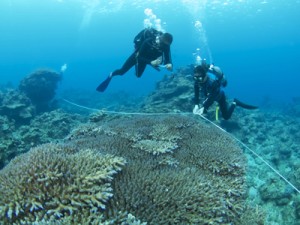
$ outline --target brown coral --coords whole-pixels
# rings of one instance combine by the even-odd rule
[[[26,223],[53,219],[57,219],[75,214],[89,212],[89,214],[98,213],[105,208],[105,203],[113,196],[112,192],[111,183],[115,174],[120,171],[125,162],[123,158],[113,156],[106,154],[101,154],[89,149],[77,151],[74,147],[51,144],[46,144],[35,148],[25,154],[15,158],[7,167],[0,171],[0,221],[7,224],[18,223]]]
[[[226,224],[237,221],[243,213],[244,206],[245,180],[245,158],[239,148],[232,139],[220,131],[191,118],[183,116],[141,117],[117,119],[106,124],[102,123],[98,125],[99,129],[94,128],[82,133],[78,132],[71,134],[73,144],[87,148],[99,148],[104,152],[124,157],[128,163],[119,175],[113,181],[114,197],[108,202],[105,212],[105,219],[111,219],[120,211],[126,211],[131,213],[141,220],[153,224]],[[147,151],[141,151],[141,140],[151,140],[151,147],[160,149],[163,141],[172,141],[176,146],[172,153],[167,151],[161,154],[154,154]]]
[[[0,205],[1,219],[15,221],[51,221],[55,220],[68,221],[92,224],[102,224],[109,224],[113,221],[122,221],[130,214],[134,215],[138,220],[152,224],[238,224],[242,218],[245,207],[245,158],[239,148],[232,139],[220,131],[191,117],[166,115],[158,117],[142,116],[131,118],[121,118],[99,124],[89,124],[78,128],[65,139],[65,145],[57,145],[49,144],[33,149],[26,155],[17,158],[1,172],[0,177],[1,190]],[[151,140],[151,146],[160,148],[162,142],[171,142],[177,146],[173,151],[154,155],[135,146],[142,140]],[[124,163],[125,159],[127,163],[118,174],[119,169]],[[98,153],[94,151],[89,149],[98,149]],[[15,176],[19,179],[8,179]],[[79,151],[76,149],[88,149]]]

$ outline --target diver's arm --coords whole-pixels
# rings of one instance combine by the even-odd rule
[[[195,105],[199,105],[200,101],[200,95],[199,92],[200,92],[199,88],[200,90],[198,82],[195,82],[194,85],[194,101]]]
[[[215,99],[215,93],[209,92],[206,90],[211,89],[211,84],[212,86],[214,82],[213,82],[210,80],[208,80],[202,90],[201,95],[202,93],[202,98],[204,98],[203,103],[202,101],[202,106],[204,109],[204,111],[207,111],[208,109],[213,103]]]
[[[168,64],[172,64],[171,52],[170,47],[171,46],[166,46],[163,50],[164,65]]]
[[[137,60],[139,60],[141,62],[148,64],[150,64],[152,60],[148,59],[150,58],[145,57],[146,51],[146,50],[149,46],[149,42],[151,41],[151,38],[149,38],[145,40],[142,44],[138,52],[137,53]]]
[[[169,70],[170,71],[172,71],[173,67],[172,61],[171,54],[170,46],[166,46],[163,50],[163,56],[165,68]]]
[[[209,107],[213,104],[214,100],[215,99],[211,96],[209,94],[203,102],[202,105],[204,109],[204,111],[207,111]]]
[[[135,37],[133,42],[134,42],[135,51],[136,50],[138,50],[138,46],[140,46],[143,38],[145,36],[145,32],[146,32],[144,28],[143,30],[138,33]]]

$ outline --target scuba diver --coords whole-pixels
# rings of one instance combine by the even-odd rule
[[[204,59],[200,65],[195,66],[194,71],[194,97],[195,105],[193,111],[194,114],[202,115],[207,112],[208,109],[215,101],[218,102],[222,115],[225,120],[229,120],[236,106],[239,106],[246,109],[257,109],[258,107],[246,104],[242,102],[235,98],[229,107],[228,105],[225,94],[221,87],[227,87],[227,81],[222,71],[219,67],[215,66],[212,64],[207,64]],[[201,97],[205,99],[202,102],[201,107],[199,106],[200,102],[200,91],[201,93]],[[215,75],[215,79],[208,76],[208,72]]]
[[[123,75],[130,69],[135,65],[135,74],[138,78],[141,77],[145,69],[148,64],[152,66],[156,70],[160,71],[159,67],[162,67],[162,63],[166,69],[170,71],[172,70],[172,63],[170,50],[170,46],[173,40],[173,36],[169,33],[165,33],[158,31],[153,28],[146,28],[139,33],[134,39],[134,52],[130,55],[121,68],[114,71],[97,87],[96,91],[102,92],[106,89],[109,83],[113,76],[119,75]]]

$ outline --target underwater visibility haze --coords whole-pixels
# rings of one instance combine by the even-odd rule
[[[163,29],[173,34],[174,41],[171,47],[174,69],[191,64],[195,62],[193,53],[200,48],[200,56],[221,67],[230,82],[227,91],[230,95],[239,96],[243,99],[260,103],[261,99],[266,97],[276,100],[289,101],[292,97],[299,96],[298,86],[300,77],[298,68],[300,47],[299,14],[300,4],[298,0],[285,1],[265,0],[227,0],[219,1],[173,0],[139,1],[61,0],[33,1],[3,0],[0,4],[0,29],[1,33],[0,42],[1,55],[0,62],[1,83],[10,82],[17,84],[20,79],[37,68],[54,68],[58,70],[65,63],[69,66],[64,76],[62,87],[82,88],[93,90],[96,84],[108,75],[113,70],[120,67],[133,50],[133,39],[138,32],[143,29],[147,19],[154,27],[158,25]],[[122,90],[138,95],[147,93],[153,90],[155,82],[161,79],[164,72],[155,74],[149,67],[141,79],[137,79],[132,71],[125,75],[114,80],[108,91],[115,91]],[[150,15],[145,13],[145,9],[151,9]]]
[[[56,224],[77,224],[135,224],[235,224],[300,225],[300,69],[300,0],[95,0],[0,0],[0,224],[20,224],[26,220]],[[249,111],[238,107],[228,121],[218,117],[218,110],[212,109],[204,116],[192,115],[194,91],[191,67],[203,59],[221,68],[229,82],[225,90],[229,103],[234,97],[260,108]],[[171,48],[173,72],[163,68],[159,72],[148,66],[140,79],[136,77],[133,68],[122,76],[115,76],[104,93],[97,92],[96,88],[114,70],[120,68],[134,49],[133,38],[145,27],[152,27],[172,34],[174,39]]]

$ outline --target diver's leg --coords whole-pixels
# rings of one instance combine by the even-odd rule
[[[221,94],[221,97],[219,101],[218,101],[222,115],[225,120],[226,120],[230,119],[235,108],[236,104],[232,103],[228,108],[228,104],[226,100],[226,97],[223,91]]]
[[[134,54],[133,52],[125,62],[121,68],[116,70],[111,73],[111,76],[122,75],[123,75],[136,64],[136,54],[134,51]]]
[[[141,77],[147,65],[146,63],[142,62],[138,62],[136,65],[136,75],[138,78]]]
[[[235,102],[237,106],[247,109],[256,109],[259,107],[251,105],[250,105],[242,102],[235,98],[233,101]]]

